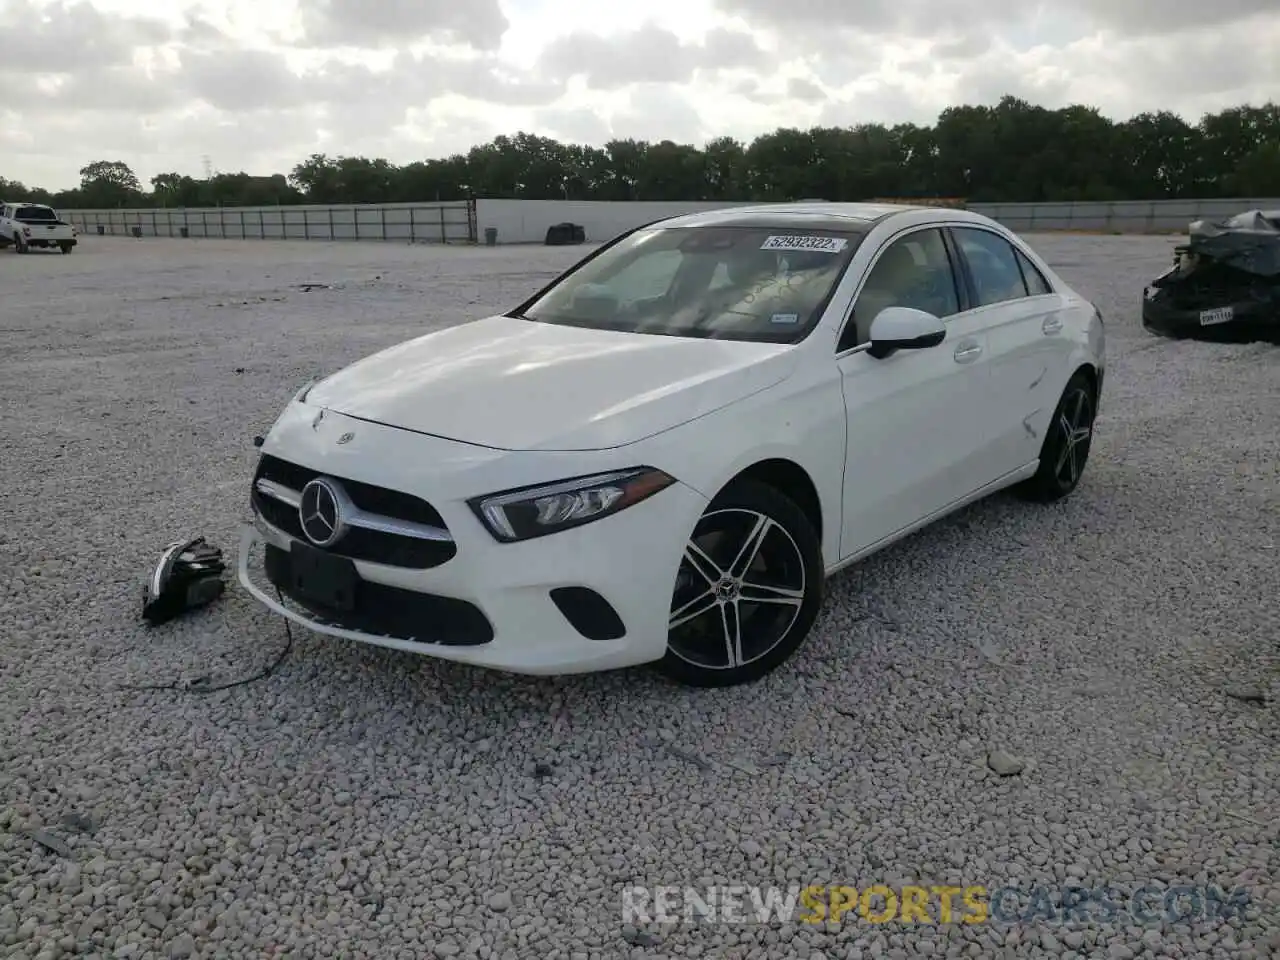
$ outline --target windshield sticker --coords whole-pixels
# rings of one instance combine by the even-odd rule
[[[802,236],[771,236],[767,237],[760,249],[767,250],[825,252],[834,254],[842,252],[847,246],[847,239],[838,237]]]
[[[777,324],[796,324],[799,320],[799,315],[795,313],[779,313],[772,315],[771,322]]]

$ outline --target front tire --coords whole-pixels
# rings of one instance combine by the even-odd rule
[[[1092,379],[1082,371],[1077,371],[1068,382],[1057,407],[1042,445],[1039,468],[1036,474],[1015,488],[1015,492],[1026,500],[1044,503],[1057,501],[1069,495],[1078,485],[1083,474],[1091,447],[1097,402],[1097,396]]]
[[[820,609],[824,590],[824,571],[819,536],[803,511],[789,497],[769,485],[743,479],[730,485],[710,503],[687,542],[673,591],[667,651],[656,667],[670,679],[694,687],[725,687],[755,681],[794,655],[809,633]]]

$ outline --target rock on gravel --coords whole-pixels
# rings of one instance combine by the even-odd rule
[[[1246,957],[1276,939],[1278,770],[1275,703],[1240,703],[1224,688],[1274,689],[1280,631],[1277,491],[1280,487],[1280,355],[1275,347],[1167,342],[1144,334],[1136,316],[1142,284],[1168,264],[1175,238],[1032,237],[1034,245],[1105,314],[1110,360],[1095,443],[1083,487],[1047,509],[1000,497],[972,507],[834,577],[817,630],[793,664],[748,689],[678,691],[644,671],[549,679],[512,678],[295,632],[293,651],[269,678],[223,691],[125,689],[209,677],[211,687],[261,672],[284,646],[284,626],[235,588],[205,613],[149,631],[139,624],[141,578],[169,540],[200,533],[232,552],[260,435],[303,381],[398,341],[516,303],[583,253],[575,248],[438,248],[388,244],[123,240],[89,236],[75,256],[0,257],[5,308],[0,319],[0,490],[5,491],[0,557],[0,955],[7,957],[452,957],[507,958],[1028,956],[1059,947],[1080,956]],[[1245,876],[1254,906],[1246,917],[1146,926],[1104,916],[1083,924],[868,924],[854,914],[837,924],[768,923],[664,925],[622,915],[627,888],[905,884],[1035,888],[1226,883]],[[1036,763],[1036,777],[994,777],[985,766],[989,743]],[[38,829],[59,838],[71,856],[32,843]]]
[[[1026,766],[1024,761],[1001,750],[993,750],[988,753],[987,761],[988,767],[999,776],[1004,777],[1014,776],[1022,772]]]

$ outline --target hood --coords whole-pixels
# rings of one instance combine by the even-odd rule
[[[314,385],[304,402],[357,418],[454,440],[506,450],[593,450],[625,445],[690,421],[780,382],[790,370],[795,351],[786,345],[600,331],[496,316],[428,334],[363,359]]]
[[[1189,242],[1185,247],[1193,254],[1249,274],[1268,278],[1280,275],[1280,211],[1266,212],[1255,210],[1234,216],[1220,223],[1202,220],[1192,222],[1189,231]]]

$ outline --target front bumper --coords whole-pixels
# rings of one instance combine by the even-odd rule
[[[1280,299],[1268,300],[1244,299],[1194,307],[1180,306],[1169,291],[1159,288],[1150,288],[1144,295],[1142,307],[1142,324],[1148,331],[1174,337],[1200,337],[1233,336],[1243,333],[1280,333]],[[1202,315],[1206,310],[1229,307],[1232,313],[1231,319],[1223,323],[1202,324]]]
[[[291,432],[288,425],[263,448],[273,456],[306,462],[311,468],[350,477],[359,463],[360,480],[409,490],[434,504],[453,535],[458,552],[438,566],[416,569],[361,560],[353,561],[364,597],[358,614],[339,614],[314,606],[289,588],[287,564],[294,537],[258,516],[241,533],[238,580],[264,606],[319,634],[516,673],[539,675],[582,673],[631,666],[660,659],[665,653],[671,595],[685,541],[708,503],[698,492],[680,482],[619,513],[587,525],[525,542],[501,543],[494,539],[466,505],[465,496],[513,487],[509,460],[500,468],[475,461],[491,456],[464,445],[360,422],[356,425],[367,454],[356,461],[343,461],[347,448],[339,446],[328,464],[313,431]],[[600,609],[600,598],[611,607],[622,630],[601,630],[589,616]],[[430,463],[433,470],[410,470],[417,482],[397,474],[408,463]],[[560,476],[593,472],[595,465],[581,464]],[[328,413],[340,431],[352,422]],[[470,476],[465,495],[458,483],[463,473]],[[543,472],[542,480],[557,480],[557,474]],[[307,441],[291,447],[290,435]],[[380,461],[387,477],[377,477]],[[397,458],[383,460],[395,447]]]

